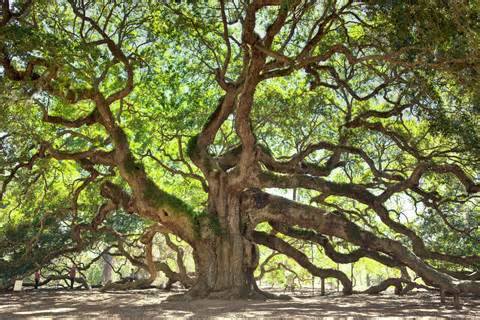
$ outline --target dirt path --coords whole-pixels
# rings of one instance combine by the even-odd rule
[[[472,298],[464,299],[464,308],[459,311],[452,308],[450,304],[446,306],[440,305],[439,297],[426,293],[416,293],[401,298],[387,294],[374,296],[358,295],[347,297],[337,296],[317,297],[306,297],[298,296],[289,301],[260,301],[238,300],[227,301],[217,300],[175,301],[165,300],[173,294],[153,289],[133,292],[103,293],[96,291],[56,291],[50,290],[28,291],[17,294],[0,294],[0,319],[149,319],[182,318],[196,319],[255,318],[293,319],[306,318],[345,318],[352,319],[378,317],[394,319],[406,317],[413,318],[480,318],[480,298]]]

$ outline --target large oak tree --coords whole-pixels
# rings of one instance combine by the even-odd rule
[[[84,230],[97,231],[108,216],[124,211],[155,223],[143,239],[148,245],[156,232],[172,233],[192,246],[196,268],[196,279],[188,294],[192,296],[229,297],[265,295],[257,289],[253,273],[259,261],[258,244],[289,256],[316,276],[339,278],[347,294],[352,292],[352,281],[340,271],[317,267],[306,255],[284,240],[285,236],[320,244],[328,258],[343,264],[367,257],[389,266],[411,269],[429,285],[451,294],[480,293],[478,270],[480,264],[478,195],[479,191],[478,94],[480,7],[475,1],[421,1],[279,0],[168,2],[128,1],[3,1],[0,36],[2,72],[2,140],[4,144],[2,197],[14,200],[32,168],[69,164],[84,182],[73,191],[73,212],[82,193],[89,192],[92,205],[104,200],[90,223],[79,223],[72,234],[79,240]],[[339,238],[356,247],[351,253],[340,253],[330,242]],[[282,196],[281,190],[294,190],[294,200]]]

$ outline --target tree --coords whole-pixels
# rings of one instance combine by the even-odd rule
[[[105,198],[92,224],[94,230],[109,216],[120,210],[150,220],[185,241],[193,248],[197,277],[189,296],[229,297],[267,295],[258,289],[253,274],[259,262],[258,243],[285,254],[317,276],[340,278],[347,294],[352,292],[351,280],[341,271],[315,267],[305,254],[278,237],[280,233],[296,239],[318,242],[333,261],[355,261],[365,256],[389,266],[408,267],[431,286],[455,295],[480,292],[478,282],[457,276],[456,271],[475,273],[479,265],[478,248],[473,245],[468,255],[446,252],[436,237],[421,237],[429,215],[442,218],[441,231],[478,244],[478,149],[471,147],[478,137],[478,111],[474,97],[478,68],[478,44],[468,38],[478,35],[478,5],[445,1],[442,6],[432,2],[269,0],[180,3],[85,1],[68,0],[54,3],[30,1],[12,4],[3,1],[1,58],[5,83],[3,94],[9,113],[27,117],[40,112],[42,120],[27,139],[37,148],[27,150],[28,166],[19,161],[3,181],[2,196],[13,179],[22,180],[17,171],[39,165],[41,160],[75,163],[75,170]],[[357,248],[349,254],[338,252],[328,238],[342,239]],[[451,114],[460,112],[470,119],[461,125],[472,130],[468,135],[456,129]],[[277,195],[280,189],[296,189],[301,195],[296,201]],[[460,226],[452,222],[465,207],[470,215]],[[268,233],[258,226],[267,222],[273,231]],[[7,126],[3,131],[12,136],[17,134]],[[26,142],[12,143],[12,148],[21,148]],[[422,19],[436,11],[435,19]],[[15,111],[14,104],[26,106]]]

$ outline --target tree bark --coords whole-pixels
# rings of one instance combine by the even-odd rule
[[[102,284],[105,284],[109,282],[112,282],[112,274],[113,268],[112,270],[113,262],[113,258],[110,254],[106,253],[104,254],[103,255],[103,263],[102,280]]]
[[[198,278],[197,282],[192,288],[189,294],[195,297],[228,298],[242,298],[256,296],[259,292],[253,274],[258,264],[258,250],[255,244],[246,238],[247,230],[251,227],[240,212],[240,197],[228,191],[223,183],[215,184],[210,183],[208,214],[200,222],[200,240],[193,242],[194,256]]]

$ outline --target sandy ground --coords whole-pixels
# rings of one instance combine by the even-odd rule
[[[160,290],[152,289],[132,292],[102,293],[95,291],[70,291],[42,290],[0,294],[0,319],[164,319],[168,318],[209,319],[237,319],[241,318],[300,319],[310,318],[321,319],[357,319],[377,317],[384,319],[414,318],[431,319],[457,318],[480,319],[480,298],[465,298],[463,310],[453,310],[450,297],[446,306],[440,304],[439,297],[425,292],[413,293],[400,298],[389,294],[375,295],[355,295],[347,297],[332,295],[323,297],[319,296],[294,295],[291,301],[213,300],[176,301],[166,300],[172,294]]]

